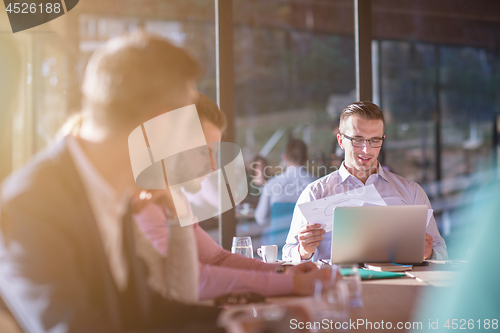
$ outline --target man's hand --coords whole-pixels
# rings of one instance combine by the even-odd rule
[[[426,233],[425,241],[424,258],[425,259],[430,259],[432,254],[433,244],[433,237]]]
[[[302,274],[311,272],[315,271],[319,269],[316,264],[315,264],[311,262],[306,262],[296,265],[284,265],[284,273],[287,274]]]
[[[309,295],[313,294],[316,280],[320,280],[324,283],[328,282],[331,278],[332,270],[328,268],[324,269],[316,270],[312,272],[304,274],[298,274],[294,275],[293,284],[293,295]]]
[[[320,224],[309,224],[301,227],[298,234],[299,246],[299,252],[302,260],[306,260],[311,258],[316,249],[319,245],[320,241],[324,239],[322,235],[327,232],[323,229],[322,229]]]

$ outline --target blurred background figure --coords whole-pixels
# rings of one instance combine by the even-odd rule
[[[267,160],[263,157],[257,155],[252,161],[249,166],[250,166],[249,177],[250,175],[249,192],[249,196],[258,197],[261,193],[261,188],[267,181],[271,176],[271,172],[272,168]],[[255,199],[251,201],[256,201]]]
[[[330,154],[330,167],[332,167],[336,169],[332,171],[338,170],[340,167],[344,158],[344,151],[340,146],[338,143],[337,136],[339,133],[339,120],[337,120],[332,122],[332,127],[333,139]]]
[[[280,249],[285,243],[286,237],[289,230],[295,204],[299,196],[307,185],[314,181],[317,178],[310,174],[305,166],[307,161],[308,153],[307,145],[302,140],[296,139],[291,139],[287,145],[283,156],[286,166],[285,171],[269,179],[262,188],[262,192],[255,212],[255,219],[258,224],[270,226],[263,233],[262,245],[277,245]]]
[[[269,224],[271,220],[271,213],[273,205],[277,203],[295,203],[305,187],[316,179],[314,176],[309,173],[305,166],[307,159],[307,145],[301,140],[297,139],[293,139],[288,142],[283,156],[286,166],[285,171],[269,179],[262,188],[262,192],[255,212],[255,218],[257,223],[263,225]]]

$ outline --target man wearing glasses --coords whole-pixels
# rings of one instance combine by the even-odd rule
[[[383,113],[375,103],[360,101],[349,105],[342,112],[340,116],[339,133],[337,137],[340,146],[345,152],[345,158],[339,170],[332,173],[308,185],[297,200],[297,205],[373,184],[387,205],[426,205],[431,208],[427,195],[417,183],[383,169],[377,159],[384,140],[385,123]],[[295,208],[290,229],[283,251],[283,259],[291,261],[328,259],[330,255],[331,243],[331,233],[326,234],[319,224],[308,224],[300,209]],[[424,259],[443,259],[447,258],[446,244],[440,235],[434,217],[431,218],[426,230]]]

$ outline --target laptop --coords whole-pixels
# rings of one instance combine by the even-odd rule
[[[351,263],[363,263],[367,262],[374,263],[380,262],[413,263],[419,263],[423,262],[428,207],[424,205],[406,205],[402,206],[375,206],[353,207],[338,207],[334,209],[331,248],[331,262],[340,264]]]

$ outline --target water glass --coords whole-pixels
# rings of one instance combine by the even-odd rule
[[[231,249],[231,253],[234,253],[242,255],[249,258],[254,258],[253,254],[253,250],[251,237],[247,236],[243,237],[233,237],[233,240]]]
[[[321,322],[327,318],[329,322],[342,323],[349,320],[349,309],[350,305],[349,292],[346,282],[341,279],[337,279],[336,276],[337,266],[332,267],[332,278],[330,281],[323,283],[319,280],[315,282],[314,302],[311,308],[311,314],[315,322],[316,321]],[[334,325],[329,325],[329,328],[323,327],[319,330],[312,330],[312,332],[319,332],[342,331]],[[329,267],[320,269],[330,269]]]
[[[350,304],[351,308],[363,306],[361,277],[360,276],[358,265],[341,265],[341,271],[343,278],[347,285],[349,293]]]

